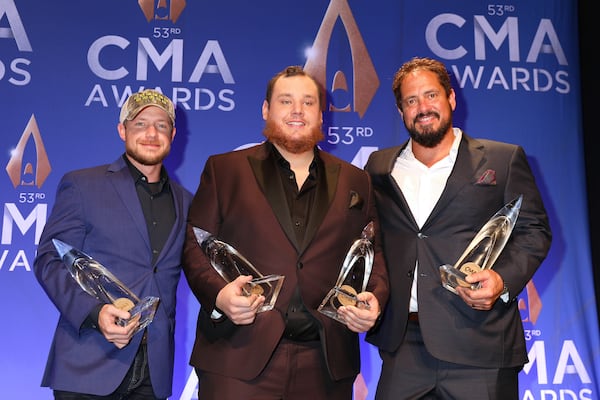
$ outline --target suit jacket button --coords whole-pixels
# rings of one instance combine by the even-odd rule
[[[303,264],[302,262],[298,262],[297,265],[297,269],[301,269],[303,268]]]

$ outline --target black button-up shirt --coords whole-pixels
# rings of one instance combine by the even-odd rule
[[[172,230],[173,225],[175,221],[175,209],[168,176],[164,167],[161,170],[161,176],[159,181],[150,183],[145,175],[138,170],[125,156],[123,156],[135,181],[136,190],[145,218],[149,236],[152,252],[152,258],[151,263],[154,265]]]
[[[316,196],[316,188],[322,176],[318,155],[315,150],[315,158],[309,168],[309,175],[299,190],[295,175],[291,169],[288,161],[279,153],[275,147],[271,146],[272,156],[276,162],[276,168],[282,181],[291,218],[294,224],[296,236],[296,242],[298,247],[303,243],[308,221]],[[296,341],[305,341],[318,340],[318,321],[312,316],[303,303],[298,285],[296,286],[286,314],[286,325],[284,337]]]

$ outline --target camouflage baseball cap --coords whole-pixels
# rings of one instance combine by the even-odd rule
[[[167,97],[158,91],[150,89],[145,90],[131,95],[122,106],[120,114],[120,122],[123,123],[128,120],[132,120],[145,108],[149,106],[155,106],[160,108],[167,113],[173,126],[175,122],[175,115],[173,102]]]

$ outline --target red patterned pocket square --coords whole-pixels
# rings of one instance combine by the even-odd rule
[[[476,182],[475,184],[478,185],[484,185],[482,186],[491,185],[496,185],[496,175],[495,171],[491,169],[487,169],[479,178]]]

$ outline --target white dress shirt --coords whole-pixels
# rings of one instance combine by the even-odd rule
[[[401,190],[410,208],[412,214],[419,228],[421,228],[429,216],[444,189],[457,157],[458,149],[462,134],[461,129],[453,128],[455,139],[448,155],[430,167],[426,166],[416,159],[412,151],[412,138],[397,158],[391,174]],[[418,312],[417,286],[418,268],[417,264],[414,275],[409,308],[409,312]]]

